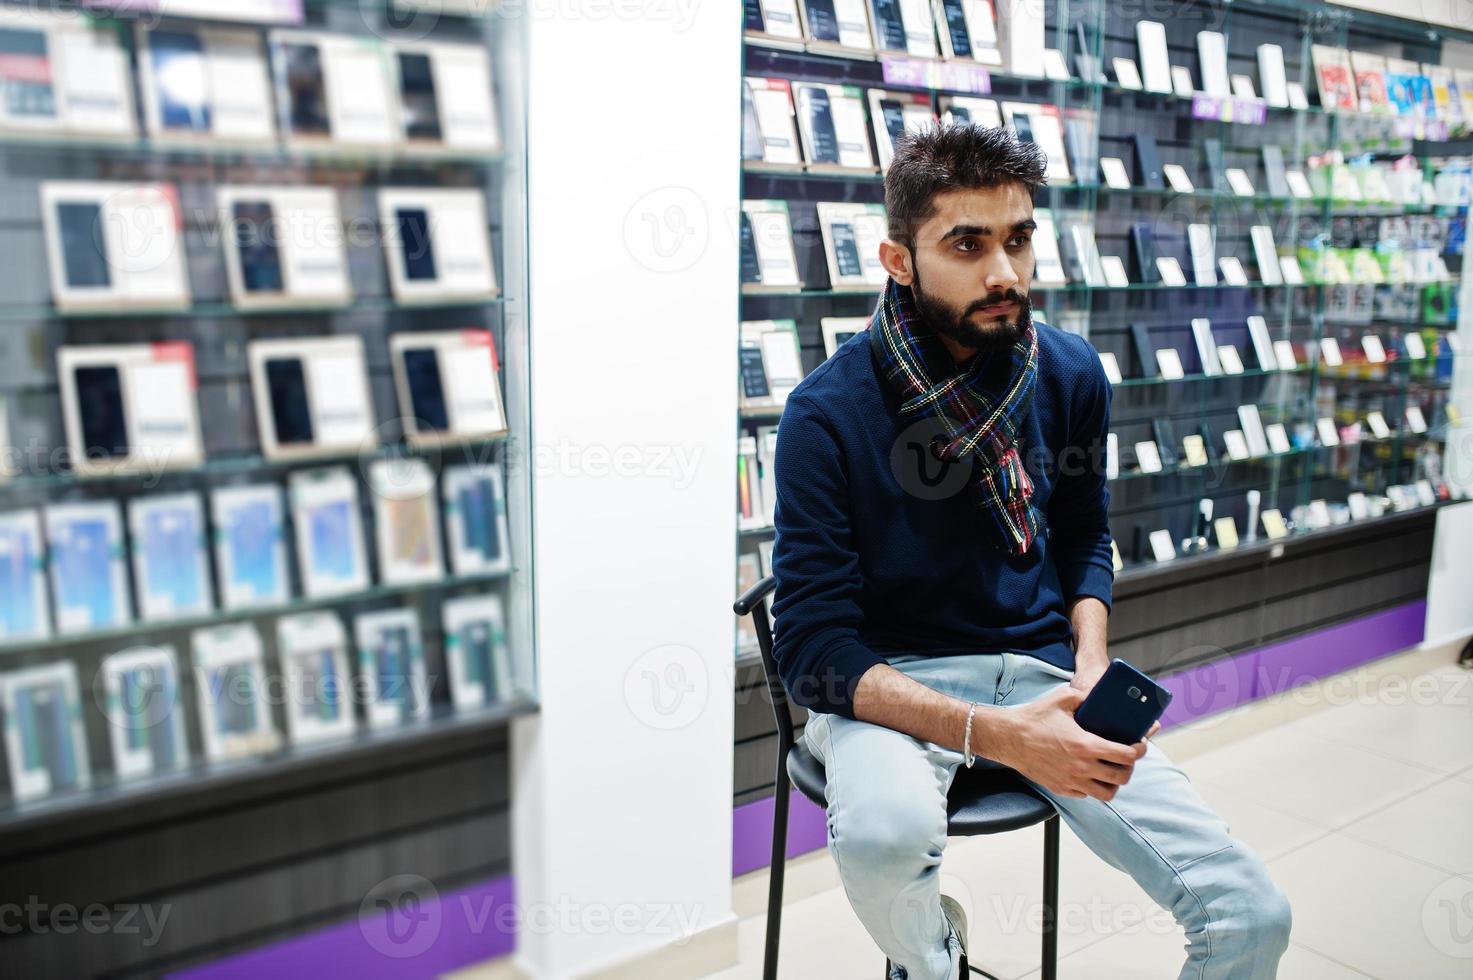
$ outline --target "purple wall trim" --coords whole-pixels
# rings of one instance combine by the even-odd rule
[[[513,951],[517,921],[513,880],[507,875],[441,895],[423,878],[406,874],[401,881],[392,878],[374,890],[396,903],[394,910],[363,914],[347,922],[171,975],[169,980],[254,980],[263,976],[279,980],[310,980],[338,976],[367,980],[429,980],[450,971]],[[412,892],[419,901],[402,901]]]
[[[1426,600],[1418,600],[1325,629],[1165,676],[1160,682],[1173,693],[1173,700],[1161,719],[1165,729],[1286,690],[1308,680],[1329,676],[1415,645],[1424,639]],[[771,842],[773,801],[770,797],[734,808],[733,820],[733,877],[768,866]],[[790,811],[787,855],[791,857],[826,846],[826,823],[823,811],[794,789]]]
[[[769,865],[773,820],[774,798],[767,798],[737,807],[734,811],[733,858],[732,864],[734,877]],[[826,817],[824,811],[796,790],[791,790],[786,855],[792,857],[826,846]]]

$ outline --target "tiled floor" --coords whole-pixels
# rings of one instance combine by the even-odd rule
[[[1292,943],[1278,974],[1288,980],[1473,978],[1473,674],[1451,664],[1452,650],[1411,651],[1316,685],[1166,733],[1159,742],[1229,823],[1235,836],[1261,853],[1294,907]],[[1182,931],[1130,879],[1093,856],[1065,827],[1062,846],[1060,976],[1069,980],[1154,980],[1177,977],[1184,956]],[[968,906],[974,963],[1002,978],[1038,978],[1038,935],[1034,917],[1041,900],[1041,831],[1037,828],[1000,837],[952,840],[942,866],[942,889]],[[880,980],[884,958],[852,913],[826,850],[790,862],[780,977]],[[708,980],[750,980],[760,977],[767,874],[756,871],[735,884],[742,962]]]

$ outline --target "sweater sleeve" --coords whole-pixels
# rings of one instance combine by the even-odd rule
[[[1080,378],[1078,396],[1071,414],[1069,439],[1060,459],[1060,472],[1047,510],[1052,544],[1065,604],[1081,596],[1093,596],[1111,607],[1114,576],[1108,514],[1110,495],[1106,473],[1106,449],[1113,390],[1093,350],[1086,343],[1087,365]]]
[[[774,657],[791,701],[811,710],[853,718],[852,698],[860,677],[873,665],[886,662],[863,643],[858,634],[864,616],[858,601],[862,586],[859,560],[852,544],[848,484],[844,454],[831,421],[816,402],[803,395],[789,397],[781,421],[774,463],[777,492],[773,567],[777,582],[773,611],[775,623]]]

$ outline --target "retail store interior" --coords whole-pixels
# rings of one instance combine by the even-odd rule
[[[0,0],[0,951],[0,980],[42,978],[711,978],[1426,980],[1473,977],[1473,297],[1463,267],[1473,183],[1473,0],[272,0]]]

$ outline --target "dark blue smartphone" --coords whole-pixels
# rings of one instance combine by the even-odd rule
[[[810,163],[829,164],[840,164],[840,159],[838,143],[828,92],[822,89],[809,87],[801,90],[811,133]]]
[[[1142,740],[1170,703],[1173,695],[1148,676],[1123,660],[1115,659],[1109,666],[1075,712],[1075,719],[1081,728],[1107,740],[1130,745]]]

